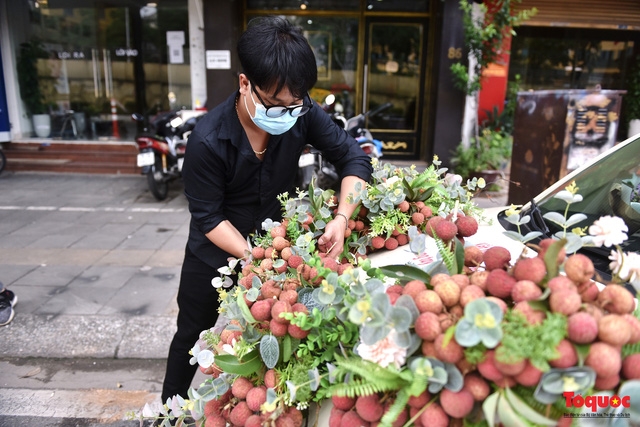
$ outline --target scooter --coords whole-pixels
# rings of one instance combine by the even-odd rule
[[[339,176],[334,165],[324,159],[322,153],[310,145],[306,145],[299,159],[299,166],[295,182],[294,187],[305,191],[315,176],[315,184],[318,188],[338,190],[339,182]],[[382,157],[382,142],[374,138],[369,130],[364,128],[366,117],[375,115],[393,106],[388,102],[374,109],[364,113],[359,114],[347,120],[341,114],[342,110],[339,105],[335,105],[331,114],[332,120],[346,131],[359,142],[362,149],[366,153],[372,158],[378,158]]]
[[[143,115],[136,113],[132,114],[132,119],[136,122],[144,124],[143,130],[135,138],[139,151],[137,158],[137,166],[142,168],[141,173],[147,176],[149,190],[158,201],[164,200],[168,195],[169,183],[181,177],[182,168],[188,137],[198,121],[203,117],[204,111],[180,110],[160,113],[153,117],[148,124]]]

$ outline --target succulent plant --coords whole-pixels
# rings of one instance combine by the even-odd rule
[[[503,316],[502,310],[498,304],[485,298],[481,298],[472,301],[465,306],[464,311],[464,317],[456,324],[455,337],[456,341],[463,347],[471,347],[481,342],[486,348],[494,348],[499,344],[502,337],[501,323]]]

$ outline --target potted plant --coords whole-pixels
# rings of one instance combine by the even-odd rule
[[[51,119],[49,113],[47,104],[45,103],[38,76],[37,62],[39,58],[46,58],[46,53],[38,40],[32,40],[27,42],[21,43],[17,65],[17,71],[21,97],[26,107],[28,113],[32,118],[34,131],[38,137],[48,137],[51,130]]]
[[[640,133],[640,57],[636,57],[631,66],[627,80],[626,88],[627,92],[623,99],[624,111],[628,121],[628,137],[630,137]]]
[[[469,146],[458,145],[452,159],[455,173],[461,175],[464,179],[477,178],[483,177],[488,184],[494,183],[502,176],[502,172],[505,168],[511,156],[512,144],[512,139],[511,135],[485,128],[477,138],[473,138]]]

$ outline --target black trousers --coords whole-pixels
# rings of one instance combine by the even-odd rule
[[[179,288],[177,299],[179,310],[177,321],[177,330],[170,345],[165,376],[162,393],[162,403],[165,403],[167,399],[179,394],[182,398],[187,398],[187,393],[199,365],[189,365],[190,356],[189,351],[197,341],[201,332],[214,326],[218,316],[218,291],[211,285],[211,280],[219,275],[218,271],[196,257],[187,247],[181,273]]]

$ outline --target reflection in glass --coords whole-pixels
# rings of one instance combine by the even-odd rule
[[[366,94],[367,104],[367,110],[371,110],[387,102],[391,102],[394,106],[383,114],[369,118],[368,128],[404,130],[416,130],[416,103],[420,90],[421,76],[420,69],[422,50],[422,24],[389,24],[375,23],[370,25],[369,48],[369,56]]]

